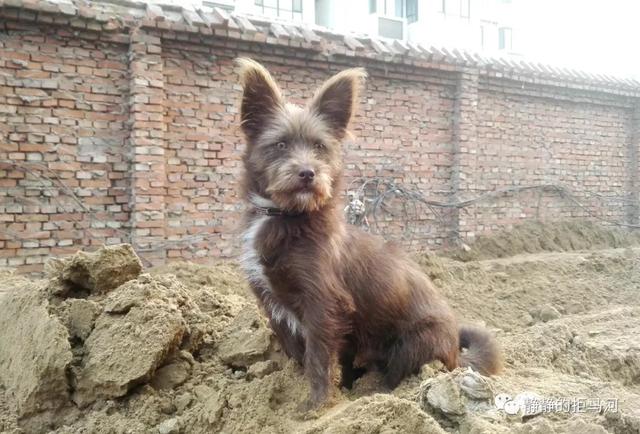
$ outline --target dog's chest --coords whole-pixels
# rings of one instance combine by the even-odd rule
[[[255,294],[261,301],[266,311],[273,320],[281,324],[286,324],[293,334],[305,334],[304,328],[294,313],[279,301],[274,293],[272,285],[268,277],[265,272],[261,254],[256,247],[256,241],[260,233],[264,226],[272,217],[266,216],[260,216],[253,220],[243,234],[242,254],[240,258],[240,264]]]

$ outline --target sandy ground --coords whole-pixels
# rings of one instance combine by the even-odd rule
[[[487,379],[471,371],[443,372],[438,363],[425,365],[419,375],[409,378],[394,391],[385,391],[374,371],[359,379],[352,390],[336,390],[330,406],[314,413],[300,414],[295,409],[309,392],[300,368],[283,356],[233,262],[207,267],[191,264],[174,264],[147,272],[128,246],[109,247],[92,254],[81,253],[48,264],[46,279],[34,281],[0,270],[0,432],[112,433],[293,433],[397,433],[629,433],[640,432],[640,250],[631,236],[563,229],[549,229],[557,251],[543,247],[530,254],[522,247],[505,246],[514,255],[506,257],[499,248],[482,252],[477,246],[444,256],[424,255],[417,260],[446,295],[463,321],[485,324],[495,332],[505,354],[506,370],[499,376]],[[509,238],[502,234],[494,247]],[[568,244],[559,233],[574,240]],[[506,405],[498,409],[496,399]]]

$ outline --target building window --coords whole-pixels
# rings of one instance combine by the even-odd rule
[[[395,0],[395,5],[394,12],[396,17],[400,18],[404,17],[404,0]]]
[[[418,21],[418,0],[381,0],[381,7],[382,5],[381,15],[390,18],[406,18],[408,23],[412,23]],[[377,8],[378,2],[375,0],[369,0],[369,13],[373,14],[377,12]]]
[[[508,27],[500,27],[499,30],[499,50],[512,50],[512,29]]]
[[[302,0],[255,0],[255,4],[258,10],[265,16],[283,18],[296,21],[302,21]]]
[[[470,18],[470,4],[471,0],[460,0],[460,16],[463,18]]]
[[[412,23],[417,21],[418,19],[418,1],[416,0],[406,0],[406,18],[408,23]]]
[[[382,0],[383,6],[383,15],[388,17],[399,16],[397,10],[398,6],[400,7],[400,11],[402,10],[402,6],[401,3],[403,2],[396,0]]]
[[[392,17],[399,18],[405,18],[405,8],[406,0],[382,0],[382,7],[383,5],[382,15],[387,17],[394,18]]]

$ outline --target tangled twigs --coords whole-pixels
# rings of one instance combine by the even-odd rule
[[[351,199],[363,203],[365,207],[364,215],[372,217],[376,227],[379,231],[378,221],[382,218],[381,214],[385,213],[404,220],[404,224],[408,227],[411,220],[424,219],[417,209],[417,205],[423,205],[441,224],[446,224],[442,211],[468,208],[476,203],[487,202],[501,198],[534,191],[554,194],[582,210],[590,217],[606,224],[635,229],[640,227],[640,225],[615,220],[603,217],[584,204],[578,199],[578,195],[565,186],[560,184],[549,183],[536,185],[513,186],[488,192],[467,200],[454,200],[447,202],[427,198],[422,192],[410,186],[408,187],[390,179],[376,177],[372,178],[356,178],[349,184],[348,193]],[[597,193],[584,191],[579,194],[585,197],[593,197],[602,202],[611,201],[628,206],[638,205],[634,200],[624,197],[610,197]],[[392,200],[400,200],[401,209],[390,204]],[[348,218],[353,219],[349,214],[349,205],[346,209]],[[408,211],[411,207],[413,212]]]
[[[105,222],[97,217],[96,213],[86,206],[82,201],[66,183],[59,177],[57,173],[49,168],[45,165],[37,163],[23,163],[11,160],[0,160],[0,170],[7,167],[27,174],[32,178],[37,181],[43,192],[47,192],[48,196],[56,205],[59,209],[73,213],[77,209],[68,210],[65,204],[61,203],[57,197],[60,194],[71,198],[80,211],[89,216],[90,220],[95,221]],[[129,238],[129,232],[116,228],[110,228],[115,232],[119,234],[125,240]],[[82,219],[72,216],[75,222],[82,226]],[[22,236],[15,234],[16,238],[29,239],[29,233]],[[93,233],[90,223],[85,229],[89,234]]]
[[[59,177],[57,173],[43,164],[31,162],[28,163],[10,160],[0,160],[0,169],[9,169],[19,171],[24,173],[37,182],[39,187],[46,195],[48,200],[52,201],[58,209],[70,214],[70,218],[90,236],[98,236],[91,226],[93,222],[99,222],[102,226],[106,226],[107,222],[99,217],[97,212],[92,210],[83,203],[82,199],[75,194],[74,190],[70,187]],[[206,242],[211,236],[211,232],[204,228],[199,232],[181,237],[179,240],[157,240],[151,245],[137,246],[137,252],[154,252],[172,248],[179,248],[183,246],[193,246],[199,243]],[[27,201],[30,205],[42,204],[43,198],[39,197],[16,197],[12,199],[17,202]],[[26,240],[30,239],[30,233],[21,233],[5,228],[6,233],[15,239]],[[131,236],[129,231],[117,228],[109,227],[124,241],[129,241]],[[73,204],[63,203],[59,200],[59,196],[65,196],[71,198]],[[75,216],[76,212],[81,213],[82,217]]]
[[[344,210],[348,220],[351,224],[387,235],[387,229],[381,223],[388,219],[402,222],[405,240],[414,238],[417,225],[425,226],[425,221],[432,220],[456,235],[450,223],[451,212],[455,210],[465,210],[477,203],[488,202],[528,192],[550,193],[564,200],[573,206],[584,211],[587,216],[610,225],[636,229],[639,225],[615,220],[604,216],[582,202],[579,198],[592,198],[603,204],[609,202],[619,207],[638,207],[637,201],[630,197],[606,196],[600,193],[586,191],[574,192],[564,185],[551,183],[536,185],[513,186],[485,193],[470,199],[445,201],[429,198],[413,185],[404,185],[392,179],[381,177],[353,179],[347,189],[347,205]],[[109,227],[122,240],[131,240],[131,234],[126,225],[121,229],[110,225],[102,218],[104,213],[91,209],[55,171],[40,163],[9,160],[0,160],[0,169],[21,171],[36,181],[44,196],[5,197],[0,199],[32,205],[42,204],[45,200],[56,205],[57,211],[69,212],[78,229],[90,236],[101,236],[92,227]],[[156,252],[172,248],[196,250],[205,248],[218,234],[206,225],[198,232],[172,239],[145,240],[145,245],[137,246],[140,252]],[[29,234],[11,230],[7,226],[4,231],[14,239],[29,239]],[[613,205],[602,205],[603,210],[613,210]],[[70,197],[71,202],[59,200],[60,196]],[[455,197],[449,192],[442,192],[445,196]]]

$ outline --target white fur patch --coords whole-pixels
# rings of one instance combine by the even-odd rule
[[[260,262],[259,258],[259,254],[255,248],[255,242],[257,235],[264,224],[271,217],[267,216],[259,216],[251,222],[251,224],[243,234],[242,238],[243,242],[242,251],[240,258],[241,267],[250,283],[258,287],[270,287],[268,280],[264,274],[263,267]]]
[[[249,202],[253,204],[254,206],[262,208],[276,208],[276,207],[275,203],[271,200],[256,194],[251,194],[249,198]]]
[[[274,300],[273,300],[271,287],[263,292],[263,299],[265,304],[270,311],[273,318],[276,322],[281,323],[285,322],[293,335],[300,334],[305,337],[305,330],[302,325],[298,320],[295,314],[281,304]]]
[[[268,216],[261,216],[253,220],[243,235],[243,241],[242,254],[240,257],[240,264],[247,278],[252,285],[262,291],[262,298],[264,306],[269,312],[274,321],[280,323],[285,322],[293,334],[298,334],[305,335],[305,330],[293,312],[292,312],[280,303],[274,300],[272,287],[261,263],[259,253],[255,247],[255,241],[258,234],[265,223],[272,217]],[[266,201],[269,199],[260,198]]]

